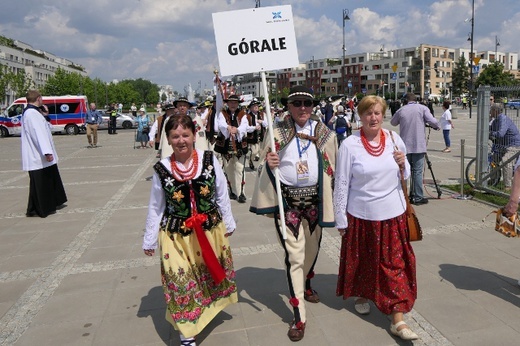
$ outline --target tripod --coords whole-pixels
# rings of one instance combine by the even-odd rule
[[[431,161],[430,161],[427,153],[425,153],[425,158],[428,168],[429,169],[434,182],[435,187],[437,192],[438,197],[436,198],[440,199],[442,192],[440,189],[440,188],[437,183],[432,167],[432,165]]]
[[[438,197],[436,198],[440,199],[442,192],[439,187],[436,180],[432,167],[432,164],[430,160],[429,159],[427,152],[425,154],[425,159],[429,170],[433,179],[434,183],[437,193]],[[426,144],[428,144],[431,131],[431,127],[428,126],[428,135],[427,137]]]

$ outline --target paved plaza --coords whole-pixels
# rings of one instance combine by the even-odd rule
[[[88,149],[85,135],[55,135],[54,139],[60,159],[59,167],[68,197],[66,207],[44,219],[25,217],[29,181],[27,173],[21,171],[20,137],[0,138],[0,345],[37,346],[76,345],[179,345],[178,335],[164,319],[165,307],[160,280],[160,269],[157,256],[145,257],[141,249],[153,165],[157,160],[153,149],[134,149],[132,130],[120,130],[116,136],[101,130],[98,148]],[[299,345],[517,345],[520,335],[520,239],[507,239],[494,231],[494,216],[483,219],[494,207],[477,201],[453,198],[454,193],[444,189],[438,200],[430,169],[425,171],[426,195],[431,203],[415,207],[424,231],[424,240],[413,244],[417,259],[418,297],[414,308],[404,319],[421,338],[414,342],[404,342],[392,336],[388,329],[390,320],[373,306],[369,316],[357,316],[351,299],[345,301],[335,296],[340,239],[336,229],[325,229],[313,287],[320,294],[321,303],[308,305],[308,320],[305,336]],[[289,304],[282,249],[279,245],[271,219],[248,213],[248,205],[231,201],[238,228],[231,239],[240,301],[220,313],[198,338],[198,344],[203,346],[294,345],[286,336],[292,313]],[[476,113],[470,120],[466,111],[459,110],[452,136],[452,153],[443,153],[442,132],[430,131],[428,154],[438,184],[458,184],[460,177],[460,140],[465,139],[466,162],[475,155]],[[247,169],[246,196],[251,197],[256,173]],[[385,128],[399,130],[391,125],[387,116]],[[441,108],[436,108],[435,117],[440,118]]]

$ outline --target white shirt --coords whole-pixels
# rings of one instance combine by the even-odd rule
[[[165,194],[158,175],[155,171],[152,180],[152,185],[150,195],[146,225],[142,248],[145,249],[157,249],[158,236],[160,224],[166,204]],[[221,213],[223,221],[226,227],[228,233],[232,233],[236,228],[236,223],[232,214],[230,201],[228,191],[227,181],[220,165],[214,154],[213,156],[213,164],[215,177],[216,191],[216,199],[215,203],[218,207]],[[199,163],[197,172],[194,178],[198,178],[202,172],[202,161],[204,155],[202,151],[197,150]],[[167,169],[171,174],[171,167],[170,158],[165,158],[160,161]]]
[[[441,129],[444,130],[451,130],[451,124],[450,122],[452,118],[451,111],[448,109],[449,110],[445,110],[445,111],[441,117],[440,121]]]
[[[219,112],[217,121],[218,127],[218,129],[224,136],[227,140],[229,138],[230,134],[227,128],[228,126],[227,121],[226,123],[226,118],[222,112]],[[246,136],[248,124],[247,116],[245,115],[244,115],[241,120],[238,127],[237,139],[240,143],[241,142],[243,137]]]
[[[312,141],[307,149],[300,155],[298,148],[298,142],[300,145],[300,151],[303,151],[304,147],[308,144],[309,140],[300,139],[295,136],[284,149],[279,152],[280,164],[279,168],[280,176],[280,181],[285,184],[290,186],[301,187],[316,185],[318,181],[319,165],[316,146]],[[296,124],[295,123],[296,132],[314,136],[317,123],[318,122],[309,120],[303,128]],[[306,161],[309,169],[309,178],[304,180],[299,180],[298,177],[296,164],[300,161]]]
[[[150,129],[149,134],[149,138],[150,140],[154,140],[158,129],[158,120],[156,119]]]
[[[355,133],[344,140],[339,149],[336,162],[335,177],[335,184],[333,196],[336,227],[341,229],[348,226],[346,214],[347,212],[356,217],[365,220],[386,220],[403,214],[406,209],[406,202],[401,185],[399,167],[393,157],[394,150],[392,140],[388,130],[384,130],[386,138],[384,152],[378,157],[371,156],[364,147],[361,141],[360,132]],[[400,151],[406,153],[406,146],[397,133],[393,132],[394,139]],[[410,164],[405,159],[404,179],[408,178],[410,174]]]
[[[58,163],[58,157],[54,145],[51,131],[52,125],[48,123],[42,114],[37,110],[29,107],[21,117],[21,139],[22,169],[25,171],[29,171],[42,169]],[[54,159],[51,163],[46,160],[45,154],[52,154]]]

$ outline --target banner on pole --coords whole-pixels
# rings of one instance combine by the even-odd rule
[[[277,6],[213,13],[213,23],[221,75],[230,75],[268,71],[299,66],[299,63],[292,10],[290,5]]]

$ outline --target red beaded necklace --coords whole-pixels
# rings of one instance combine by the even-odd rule
[[[363,130],[362,128],[360,131],[362,144],[369,154],[373,156],[379,156],[384,152],[385,144],[385,135],[383,130],[380,130],[380,139],[379,144],[375,146],[371,145],[369,141],[367,139]]]
[[[183,182],[190,180],[194,178],[198,170],[198,154],[196,150],[193,150],[192,159],[187,169],[183,169],[179,167],[175,158],[175,152],[171,156],[171,166],[172,172],[177,180]]]

